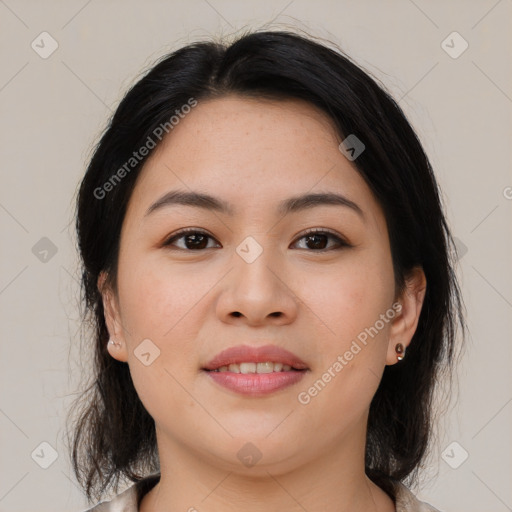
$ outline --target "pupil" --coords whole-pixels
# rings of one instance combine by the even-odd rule
[[[194,249],[200,249],[205,247],[205,243],[206,238],[204,235],[198,234],[191,234],[186,237],[187,247]],[[190,244],[193,247],[189,247]]]
[[[309,244],[311,241],[314,247],[307,245],[311,248],[320,249],[325,249],[326,235],[316,234],[308,236],[308,244]]]

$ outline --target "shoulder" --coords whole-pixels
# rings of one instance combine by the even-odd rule
[[[396,512],[440,512],[439,510],[426,503],[419,501],[409,489],[399,482],[394,485],[395,489]]]
[[[138,512],[140,502],[143,496],[157,484],[160,478],[160,474],[153,474],[140,480],[110,500],[101,502],[83,512]]]

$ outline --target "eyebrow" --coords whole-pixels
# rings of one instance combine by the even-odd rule
[[[168,206],[179,205],[190,206],[218,212],[233,216],[234,210],[230,204],[220,199],[205,193],[182,191],[177,190],[168,192],[150,206],[143,217],[146,217],[153,212]],[[284,215],[315,207],[329,205],[343,206],[351,209],[364,219],[364,214],[361,208],[354,202],[341,194],[327,192],[323,193],[312,193],[291,197],[279,203],[277,212]]]

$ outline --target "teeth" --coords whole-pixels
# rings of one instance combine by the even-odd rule
[[[272,373],[274,370],[274,363],[270,362],[258,362],[256,366],[256,373]]]
[[[255,362],[245,362],[238,364],[232,364],[220,367],[213,371],[224,372],[228,372],[246,374],[255,374],[253,373],[262,374],[276,372],[287,371],[291,371],[292,367],[283,363],[265,362],[253,363]]]
[[[256,369],[257,367],[256,363],[240,363],[240,373],[245,374],[252,373],[256,373]]]

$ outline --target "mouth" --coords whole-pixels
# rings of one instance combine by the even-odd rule
[[[296,368],[288,364],[277,362],[265,361],[267,362],[250,362],[234,363],[222,366],[213,370],[207,370],[205,371],[224,372],[230,372],[238,374],[267,374],[276,372],[305,371],[305,368]]]
[[[215,383],[234,392],[245,395],[260,396],[275,392],[297,383],[302,379],[304,375],[309,369],[305,363],[296,355],[277,346],[268,345],[263,347],[237,346],[226,350],[218,354],[206,365],[202,368]]]

